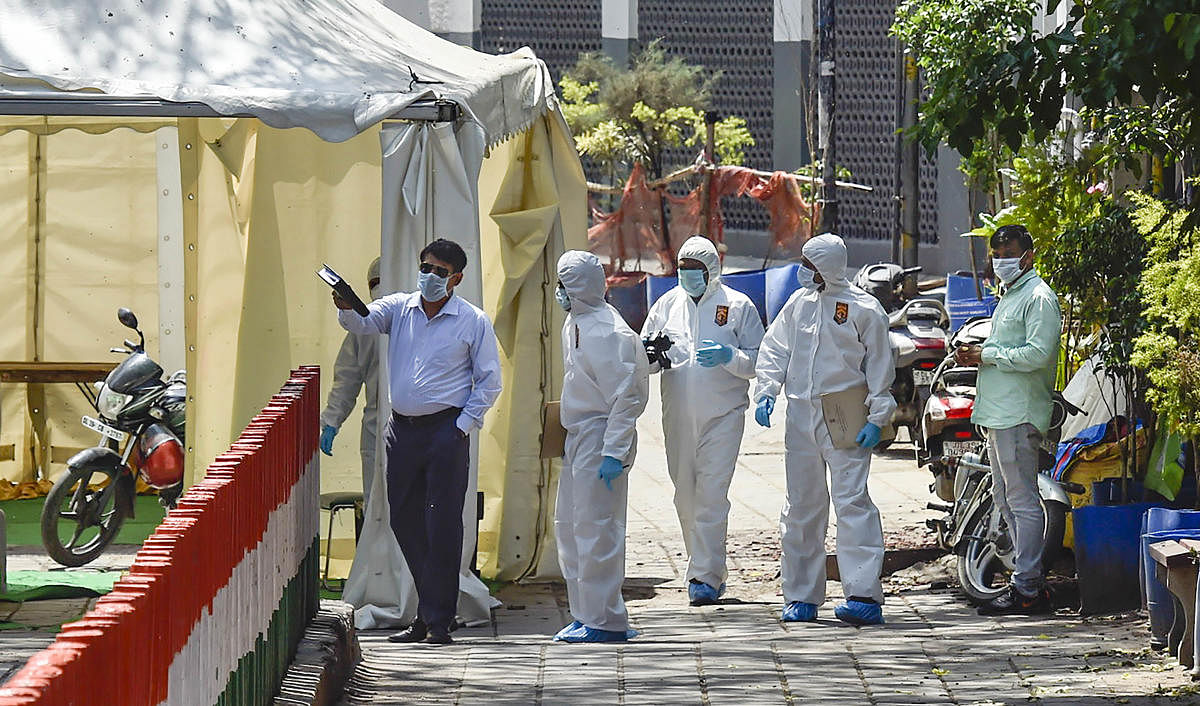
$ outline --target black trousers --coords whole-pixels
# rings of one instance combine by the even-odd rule
[[[415,582],[419,600],[418,616],[435,632],[448,631],[456,615],[463,536],[463,510],[469,470],[469,439],[455,426],[460,410],[449,409],[423,417],[405,417],[393,414],[386,436],[388,500],[391,512],[391,525]]]

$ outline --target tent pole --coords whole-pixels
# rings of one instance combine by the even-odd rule
[[[168,374],[186,367],[186,340],[184,326],[185,280],[184,275],[184,221],[178,127],[162,127],[155,132],[157,191],[157,242],[159,326],[159,360]]]
[[[196,457],[195,449],[198,421],[195,399],[197,360],[196,342],[198,338],[197,305],[198,293],[198,190],[200,166],[200,141],[198,118],[180,118],[177,127],[177,160],[180,167],[180,190],[177,195],[181,206],[181,216],[184,277],[184,323],[186,371],[189,377],[186,407],[186,447],[184,484],[188,487],[197,480]]]
[[[45,250],[43,239],[43,228],[45,221],[46,159],[46,135],[32,132],[29,136],[27,243],[27,270],[30,276],[27,281],[26,360],[40,361],[44,351],[44,341],[42,315],[44,311],[44,291],[42,285]],[[26,477],[34,479],[50,477],[49,440],[47,436],[46,398],[44,384],[27,382],[26,393],[30,424],[26,447],[30,452],[25,465]]]

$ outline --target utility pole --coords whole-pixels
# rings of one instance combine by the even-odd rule
[[[703,158],[705,165],[701,183],[701,220],[699,234],[703,235],[711,240],[713,236],[710,226],[711,212],[711,186],[713,174],[715,167],[715,125],[720,119],[718,114],[714,111],[706,111],[705,115],[706,131],[706,137]]]
[[[917,267],[919,256],[919,145],[911,131],[916,125],[919,96],[919,71],[914,54],[907,50],[904,55],[904,77],[903,94],[904,98],[902,128],[904,132],[904,142],[901,152],[901,167],[903,187],[901,195],[901,267]],[[916,275],[910,275],[904,281],[904,294],[911,298],[917,294]]]
[[[821,188],[819,200],[821,217],[817,233],[833,232],[837,229],[838,207],[836,192],[835,143],[836,132],[835,109],[835,0],[818,0],[818,136],[822,159]]]

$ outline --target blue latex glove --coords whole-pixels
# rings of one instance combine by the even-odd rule
[[[731,361],[735,352],[732,347],[728,345],[717,343],[711,340],[702,340],[696,354],[696,359],[699,364],[704,367],[713,367],[725,364]]]
[[[624,471],[621,461],[611,456],[604,456],[598,472],[598,477],[605,483],[609,490],[612,490],[612,486],[611,481],[620,477]]]
[[[333,441],[339,429],[330,425],[324,425],[321,432],[320,441],[319,445],[321,450],[325,455],[332,456]]]
[[[872,449],[880,442],[881,436],[881,428],[873,423],[867,423],[857,435],[855,441],[862,448]]]
[[[774,406],[774,398],[770,397],[765,397],[756,405],[755,416],[756,422],[761,426],[766,427],[770,427],[770,415],[772,414]]]

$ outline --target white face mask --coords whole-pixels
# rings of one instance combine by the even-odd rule
[[[558,303],[563,310],[570,313],[571,307],[571,301],[567,293],[564,288],[560,287],[556,289],[555,296]]]
[[[705,280],[705,272],[701,270],[681,269],[678,273],[678,280],[681,287],[689,296],[696,297],[702,296],[707,291],[707,283]]]
[[[797,278],[802,288],[815,290],[819,287],[815,280],[816,272],[802,264],[797,269]]]
[[[369,293],[372,300],[376,300],[380,298],[383,294],[383,290],[382,285],[378,284],[369,289]]]
[[[442,278],[431,272],[432,273],[420,273],[418,281],[420,291],[423,299],[429,302],[436,302],[446,298],[448,294],[447,284],[449,278]]]
[[[1014,258],[1004,258],[992,257],[993,272],[1006,284],[1011,284],[1021,275],[1023,271],[1020,263],[1024,256],[1024,254]]]

